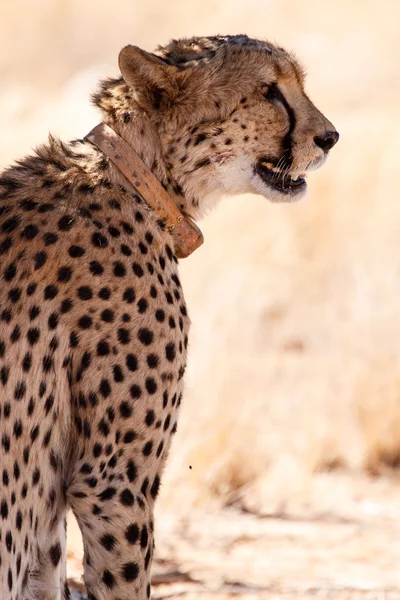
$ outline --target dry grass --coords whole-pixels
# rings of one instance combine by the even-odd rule
[[[3,4],[0,25],[0,130],[0,161],[4,164],[46,138],[48,129],[68,137],[84,134],[97,119],[86,98],[100,75],[114,73],[118,48],[130,41],[148,48],[173,36],[198,33],[243,32],[273,39],[294,49],[308,68],[310,94],[337,126],[343,138],[323,170],[311,176],[309,198],[295,206],[273,206],[256,197],[227,199],[204,224],[206,245],[182,265],[182,276],[193,323],[186,398],[163,489],[161,505],[179,509],[194,503],[251,501],[264,509],[280,507],[306,493],[315,472],[343,467],[381,473],[400,464],[400,251],[400,207],[397,184],[400,133],[398,104],[400,75],[398,23],[400,8],[397,2],[360,0],[328,2],[281,0],[154,2],[56,0],[17,0]]]

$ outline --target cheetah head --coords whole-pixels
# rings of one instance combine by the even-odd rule
[[[313,104],[304,91],[304,73],[293,55],[269,43],[239,35],[191,38],[175,41],[151,54],[133,46],[127,46],[120,53],[119,63],[124,82],[130,89],[125,96],[127,104],[114,107],[114,116],[125,122],[123,134],[128,139],[138,135],[135,121],[146,119],[146,127],[140,131],[160,152],[152,158],[159,176],[180,207],[193,217],[199,217],[223,195],[258,193],[272,201],[293,201],[302,197],[307,189],[306,172],[322,165],[339,136],[333,125]]]

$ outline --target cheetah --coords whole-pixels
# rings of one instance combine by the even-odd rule
[[[103,152],[86,138],[65,143],[50,136],[47,144],[0,173],[0,298],[0,439],[0,598],[8,600],[58,600],[70,598],[66,576],[66,509],[71,508],[80,526],[84,547],[84,580],[89,600],[143,600],[150,597],[150,574],[154,545],[153,509],[181,403],[188,342],[189,319],[179,276],[173,233]],[[295,57],[280,47],[242,35],[177,39],[151,53],[134,46],[124,47],[119,55],[120,77],[103,81],[92,97],[105,123],[131,147],[156,178],[185,219],[199,220],[224,195],[255,193],[277,202],[298,200],[306,192],[306,172],[321,165],[339,137],[333,125],[315,107],[304,92],[304,74]]]

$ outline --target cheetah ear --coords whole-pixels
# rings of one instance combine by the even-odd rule
[[[169,105],[174,100],[178,93],[178,87],[175,75],[177,70],[174,66],[168,65],[158,57],[139,48],[132,45],[128,45],[122,49],[119,55],[119,65],[121,73],[126,83],[136,91],[138,103],[147,109],[158,110]]]

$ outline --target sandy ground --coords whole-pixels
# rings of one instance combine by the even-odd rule
[[[311,489],[306,502],[299,503],[296,512],[267,513],[242,505],[211,511],[194,510],[190,516],[181,518],[175,513],[159,514],[157,526],[157,550],[153,573],[153,598],[221,600],[232,598],[247,598],[298,600],[312,598],[335,600],[355,599],[384,600],[400,599],[400,556],[398,507],[400,502],[400,484],[390,479],[375,479],[343,473],[321,476],[320,481]],[[81,568],[81,551],[77,526],[70,518],[69,576],[79,582]],[[329,510],[321,509],[326,503],[327,494],[333,501]]]

